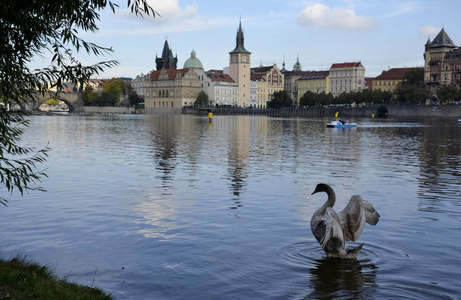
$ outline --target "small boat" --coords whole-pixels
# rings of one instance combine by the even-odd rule
[[[458,121],[458,123],[461,123],[461,118],[459,118]]]
[[[353,128],[357,127],[357,123],[350,123],[347,121],[339,120],[335,120],[335,121],[328,122],[326,126],[329,128]]]

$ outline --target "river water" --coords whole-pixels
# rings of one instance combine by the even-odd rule
[[[211,124],[206,117],[187,115],[134,115],[76,116],[33,116],[23,139],[24,145],[51,148],[47,162],[43,164],[49,177],[41,182],[48,192],[32,192],[24,196],[3,194],[10,199],[9,206],[0,208],[0,255],[4,258],[22,255],[46,265],[70,281],[101,288],[118,299],[316,299],[320,298],[369,299],[459,299],[461,295],[460,276],[461,256],[461,126],[454,120],[430,120],[356,119],[360,127],[353,129],[326,129],[326,119],[273,118],[261,116],[215,116]],[[367,225],[359,241],[366,243],[356,260],[328,260],[310,231],[310,216],[326,201],[326,193],[311,195],[318,182],[328,183],[335,189],[338,199],[336,209],[341,210],[354,193],[372,202],[382,217],[376,227]]]

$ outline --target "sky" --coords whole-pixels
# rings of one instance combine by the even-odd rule
[[[90,57],[79,53],[81,61],[88,64],[109,59],[119,60],[120,65],[104,71],[97,78],[128,77],[134,78],[142,73],[146,74],[155,69],[155,57],[161,55],[166,39],[178,60],[178,68],[182,68],[194,49],[205,70],[228,67],[229,53],[235,46],[236,35],[240,20],[244,31],[245,47],[251,54],[251,67],[277,65],[280,69],[285,60],[286,70],[291,70],[298,57],[303,70],[328,70],[333,63],[361,61],[366,70],[366,77],[374,77],[391,68],[424,66],[424,46],[428,38],[433,39],[443,27],[456,45],[461,45],[461,0],[334,0],[328,1],[260,0],[147,0],[161,16],[139,18],[126,9],[126,1],[114,0],[120,6],[114,15],[110,9],[100,12],[99,30],[96,34],[82,33],[83,38],[99,45],[113,48],[114,52],[103,57]]]

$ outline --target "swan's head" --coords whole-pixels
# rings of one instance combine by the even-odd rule
[[[314,191],[311,195],[312,195],[319,192],[326,192],[330,189],[331,189],[329,185],[323,183],[319,183],[316,187]]]

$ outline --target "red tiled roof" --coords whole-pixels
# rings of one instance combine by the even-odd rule
[[[178,73],[181,73],[183,76],[189,69],[187,68],[185,69],[165,69],[170,80],[171,80],[175,79]],[[156,81],[157,81],[160,75],[163,70],[155,70],[157,71],[152,71],[150,75],[151,80]]]
[[[212,75],[208,75],[208,76],[212,81],[219,82],[229,82],[231,83],[236,82],[227,74],[210,74]]]
[[[330,69],[334,69],[347,68],[357,67],[361,66],[361,63],[359,62],[346,62],[344,63],[333,63]]]
[[[398,79],[402,79],[407,71],[419,70],[423,68],[414,67],[416,68],[393,68],[386,71],[383,71],[380,75],[373,79],[374,80],[381,80]]]

